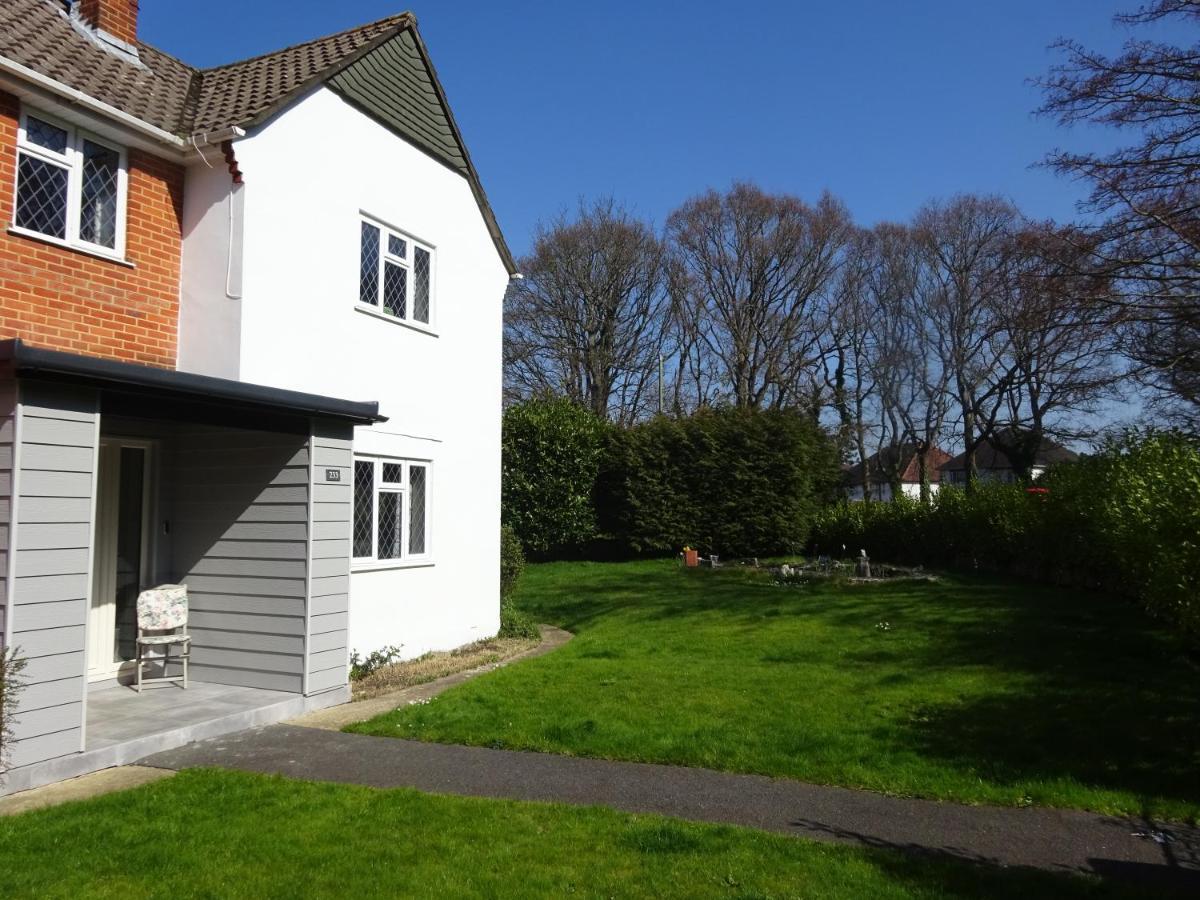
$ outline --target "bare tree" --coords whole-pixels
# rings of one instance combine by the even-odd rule
[[[1008,352],[1008,334],[996,312],[1003,307],[1008,286],[1007,271],[1013,236],[1020,224],[1020,215],[1012,204],[1000,198],[963,195],[945,204],[930,203],[916,215],[914,231],[921,262],[922,293],[933,325],[933,345],[959,419],[959,432],[967,462],[967,485],[970,490],[977,477],[975,458],[979,446],[993,435],[1006,392],[1014,375]]]
[[[996,294],[995,317],[1007,339],[1005,369],[1009,374],[991,440],[1021,478],[1028,482],[1038,454],[1047,436],[1065,439],[1083,437],[1091,431],[1083,426],[1102,400],[1112,394],[1121,374],[1113,361],[1114,347],[1106,310],[1111,295],[1111,282],[1102,276],[1080,277],[1084,257],[1090,252],[1083,237],[1073,229],[1031,225],[1014,236],[1007,273],[1007,289]]]
[[[931,458],[943,436],[951,401],[948,387],[952,369],[945,365],[939,353],[944,330],[938,317],[942,313],[943,285],[925,253],[919,235],[910,227],[883,225],[874,229],[878,260],[872,285],[878,311],[875,320],[879,382],[887,384],[885,410],[892,434],[900,447],[912,450],[917,459],[921,501],[929,501],[933,474]]]
[[[868,458],[867,448],[872,426],[872,406],[876,393],[872,362],[871,323],[873,311],[867,285],[873,260],[869,234],[858,230],[849,240],[840,274],[825,321],[826,332],[822,340],[822,353],[825,359],[821,371],[830,403],[837,418],[838,445],[844,460],[853,453],[862,462]],[[872,472],[864,464],[864,498],[870,499]]]
[[[811,376],[820,359],[822,296],[832,285],[851,226],[845,207],[826,193],[813,207],[789,195],[771,195],[741,182],[722,195],[713,190],[688,200],[668,218],[667,231],[676,265],[675,304],[680,327],[691,343],[692,358],[688,363],[698,380],[705,371],[714,372],[733,403],[740,407],[782,406],[798,402],[811,386]]]
[[[1091,183],[1088,209],[1107,218],[1080,246],[1091,247],[1080,273],[1085,278],[1096,272],[1119,280],[1120,292],[1112,294],[1109,310],[1114,326],[1119,326],[1125,352],[1141,366],[1147,381],[1175,403],[1183,418],[1200,427],[1200,101],[1196,98],[1200,77],[1200,0],[1154,0],[1137,12],[1117,17],[1119,25],[1135,26],[1163,21],[1176,22],[1180,38],[1188,32],[1192,41],[1184,47],[1137,38],[1127,41],[1119,55],[1111,58],[1064,39],[1056,45],[1067,58],[1039,82],[1047,97],[1040,111],[1064,124],[1099,123],[1130,135],[1132,143],[1106,154],[1053,152],[1046,161],[1056,172]]]
[[[520,262],[525,279],[515,282],[505,300],[505,353],[506,391],[511,399],[543,394],[565,395],[601,416],[626,425],[656,406],[656,382],[669,318],[666,285],[666,258],[662,242],[652,229],[609,199],[580,207],[574,219],[561,216],[549,225],[538,228],[532,254]]]

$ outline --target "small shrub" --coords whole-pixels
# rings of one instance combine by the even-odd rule
[[[500,559],[500,597],[502,601],[511,596],[520,577],[525,567],[525,560],[520,541],[515,532],[510,526],[504,524],[501,528]]]
[[[533,617],[526,612],[520,609],[510,600],[502,601],[500,612],[500,629],[497,636],[504,638],[518,638],[539,639],[540,631]]]
[[[10,745],[13,739],[12,718],[15,714],[17,695],[22,685],[19,675],[25,665],[24,660],[17,657],[14,650],[0,648],[0,779],[8,768]]]
[[[400,661],[402,657],[402,645],[390,645],[371,652],[364,657],[359,654],[357,650],[353,651],[350,658],[350,679],[356,681],[364,678],[382,668]]]

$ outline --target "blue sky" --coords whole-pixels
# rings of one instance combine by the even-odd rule
[[[1139,5],[1137,0],[1010,0],[1006,3],[872,0],[722,3],[615,2],[611,3],[419,1],[413,9],[508,241],[517,255],[527,252],[535,223],[588,198],[610,194],[659,224],[680,201],[701,190],[743,179],[812,199],[825,187],[841,197],[861,224],[908,217],[925,199],[969,191],[1001,193],[1034,217],[1071,218],[1081,189],[1031,165],[1053,146],[1103,147],[1111,138],[1089,128],[1067,131],[1031,116],[1040,94],[1026,79],[1042,74],[1055,59],[1046,46],[1064,35],[1101,50],[1115,50],[1128,33],[1111,25],[1112,13]],[[201,7],[169,0],[142,0],[141,37],[196,65],[213,65],[257,54],[388,15],[406,8],[392,0],[205,0]]]

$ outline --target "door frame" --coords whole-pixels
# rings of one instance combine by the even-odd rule
[[[105,448],[115,448],[118,452],[125,447],[144,450],[142,501],[140,562],[139,581],[145,586],[154,570],[156,542],[154,531],[157,477],[158,440],[111,435],[100,437],[98,444],[96,475],[96,537],[90,550],[92,556],[85,642],[85,670],[88,684],[120,679],[123,675],[132,675],[133,660],[115,660],[102,666],[94,666],[92,658],[93,642],[97,637],[96,628],[103,624],[107,632],[108,621],[98,622],[96,579],[98,572],[96,557],[99,546],[98,534],[100,527],[103,467],[101,461]],[[115,619],[112,623],[115,639]],[[115,596],[111,605],[115,607]],[[117,472],[119,479],[119,458]]]

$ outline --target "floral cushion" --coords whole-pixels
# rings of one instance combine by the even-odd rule
[[[190,643],[191,637],[186,635],[172,634],[165,635],[144,635],[137,638],[138,643],[149,646],[151,645],[182,644]]]
[[[145,630],[157,631],[184,627],[187,623],[187,589],[185,585],[167,584],[143,591],[138,595],[137,606],[138,628]]]

